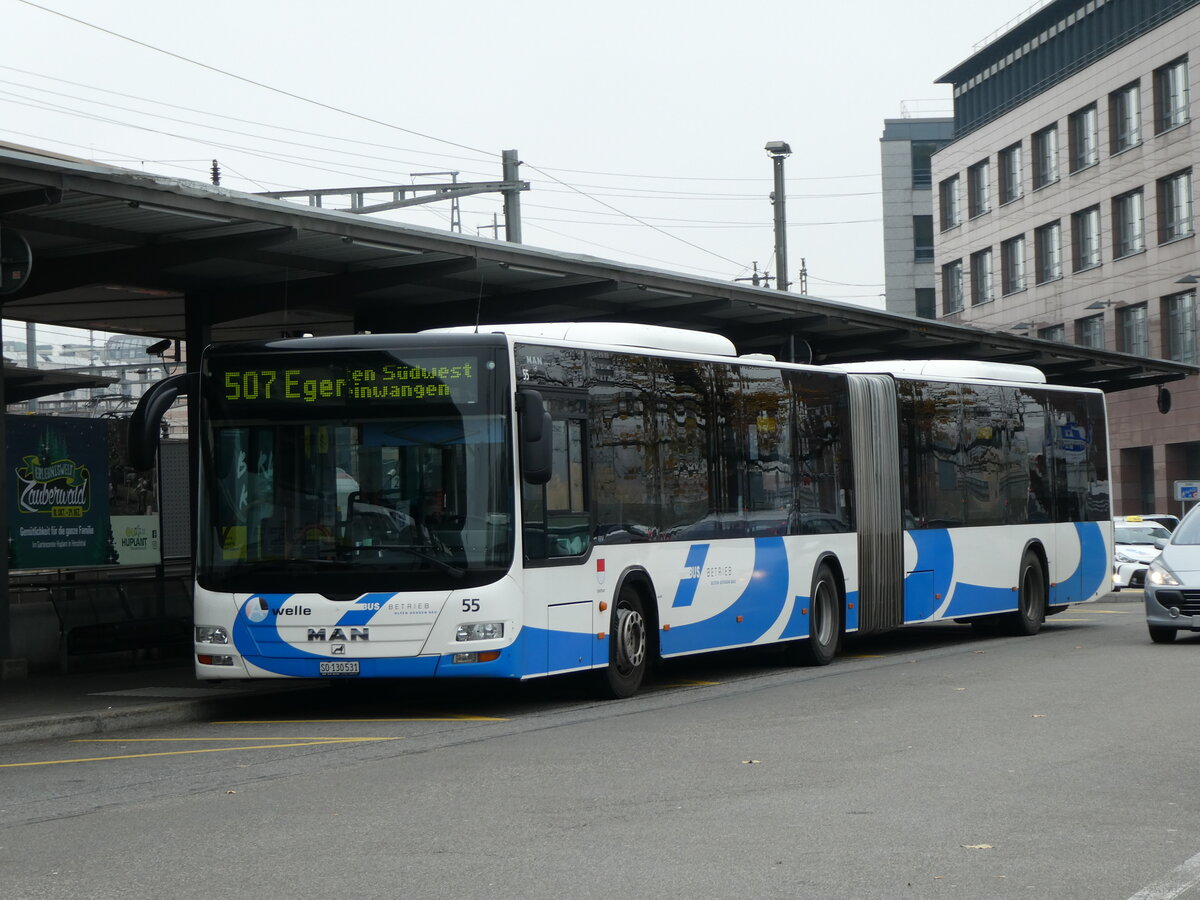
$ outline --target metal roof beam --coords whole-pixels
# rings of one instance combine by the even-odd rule
[[[64,192],[59,188],[44,187],[4,194],[0,194],[0,215],[26,209],[46,206],[60,203]]]
[[[254,233],[170,242],[145,246],[135,249],[47,258],[51,265],[35,265],[25,287],[11,295],[11,299],[20,299],[24,296],[54,293],[82,286],[110,282],[128,283],[135,282],[147,286],[183,289],[187,281],[164,271],[172,267],[224,256],[232,251],[263,247],[295,240],[296,229],[284,227]]]

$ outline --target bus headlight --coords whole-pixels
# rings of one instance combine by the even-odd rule
[[[215,626],[203,626],[197,625],[195,628],[195,643],[220,644],[229,644],[228,632],[223,627]]]
[[[462,642],[502,638],[504,634],[504,624],[497,622],[489,623],[472,623],[459,625],[456,634],[456,642]]]

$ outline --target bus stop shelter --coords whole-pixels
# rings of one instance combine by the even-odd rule
[[[6,319],[153,336],[183,343],[190,366],[210,342],[311,334],[410,332],[437,326],[545,321],[620,321],[697,329],[723,334],[743,353],[768,353],[785,360],[821,364],[904,358],[966,358],[1038,366],[1051,383],[1093,386],[1109,392],[1161,384],[1197,373],[1196,367],[868,309],[810,296],[391,222],[46,153],[0,143],[0,254],[5,258],[0,307]],[[7,593],[0,603],[0,658],[12,656]],[[5,403],[24,399],[7,371]],[[12,248],[29,249],[28,259],[9,255]],[[0,562],[0,582],[8,583],[7,561]],[[7,475],[0,479],[0,502],[5,498]]]

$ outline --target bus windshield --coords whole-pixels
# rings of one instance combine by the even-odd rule
[[[513,495],[504,357],[493,350],[430,348],[421,351],[341,350],[270,358],[212,354],[204,363],[202,392],[206,416],[205,489],[197,570],[201,585],[214,590],[322,593],[340,600],[383,591],[454,589],[498,580],[511,563]]]

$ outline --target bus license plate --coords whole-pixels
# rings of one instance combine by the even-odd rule
[[[358,675],[360,671],[359,661],[321,661],[319,664],[319,675]]]

